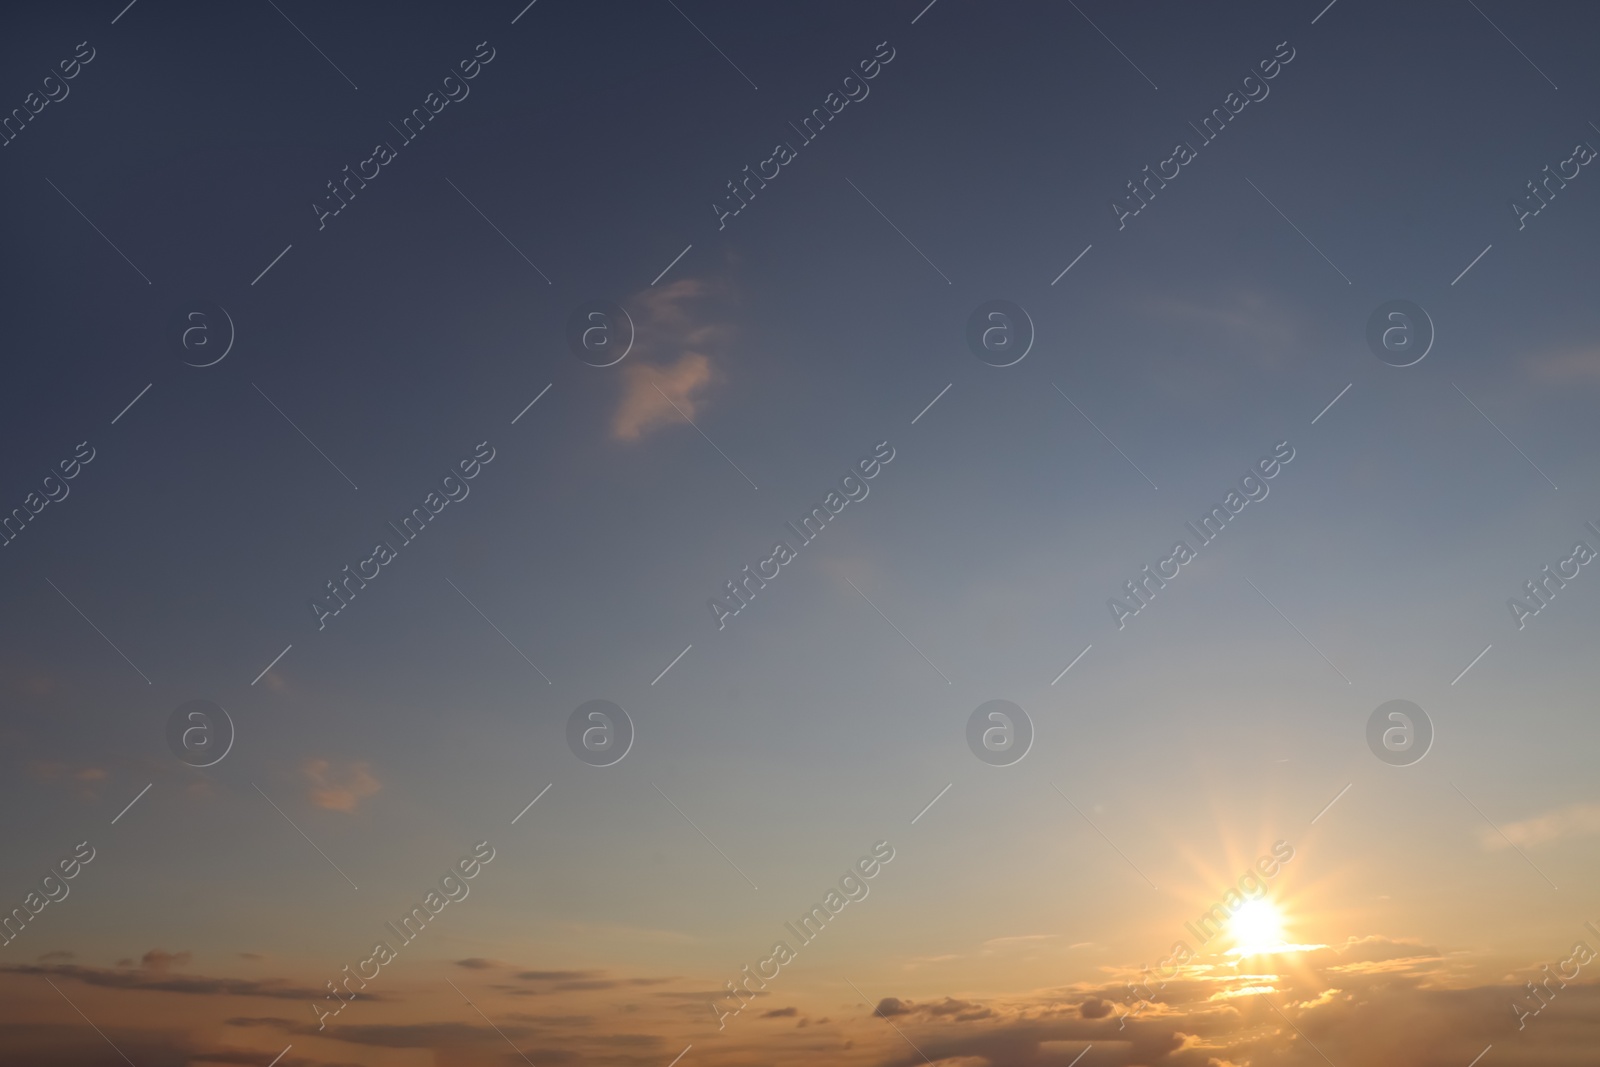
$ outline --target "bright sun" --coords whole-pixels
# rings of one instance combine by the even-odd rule
[[[1276,907],[1265,899],[1246,901],[1230,918],[1229,925],[1235,944],[1235,951],[1241,956],[1250,956],[1272,951],[1281,944],[1282,918]]]

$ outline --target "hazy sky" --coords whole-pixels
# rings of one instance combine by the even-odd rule
[[[1587,1064],[1600,1038],[1600,990],[1575,943],[1600,953],[1600,813],[1592,700],[1600,525],[1596,150],[1595,12],[1578,3],[1082,4],[873,3],[193,4],[117,0],[0,15],[8,412],[0,427],[0,689],[2,693],[0,1065],[608,1065],[1133,1066]],[[1410,749],[1384,749],[1389,700],[1409,701]],[[992,723],[1030,741],[998,755],[968,743]],[[202,741],[184,733],[191,700],[226,709]],[[349,969],[379,973],[350,1004],[324,995]],[[740,1013],[726,983],[778,971]],[[1227,930],[1202,945],[1190,926],[1222,904]],[[817,904],[829,921],[811,942],[790,931]],[[434,891],[420,933],[389,930]],[[620,705],[631,724],[586,718],[592,700]],[[976,716],[992,700],[1019,706],[1025,722]]]

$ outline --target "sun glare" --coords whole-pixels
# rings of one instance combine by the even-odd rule
[[[1272,951],[1282,943],[1282,918],[1276,907],[1265,899],[1246,901],[1230,918],[1229,926],[1235,945],[1235,952],[1241,956],[1250,956]]]

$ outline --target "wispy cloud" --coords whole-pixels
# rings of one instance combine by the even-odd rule
[[[1501,824],[1498,832],[1488,826],[1480,829],[1480,841],[1487,850],[1500,850],[1509,847],[1508,842],[1518,847],[1530,847],[1565,838],[1587,836],[1600,833],[1600,803],[1578,803],[1517,822]]]
[[[361,762],[347,764],[341,768],[323,758],[308,758],[301,767],[310,784],[310,800],[321,809],[349,813],[354,812],[360,801],[378,792],[382,786],[372,773],[368,764]]]

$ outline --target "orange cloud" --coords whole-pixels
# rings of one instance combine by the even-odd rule
[[[634,441],[653,429],[684,419],[693,419],[697,410],[696,398],[691,394],[707,385],[711,379],[711,366],[708,357],[699,353],[687,353],[674,364],[664,368],[638,363],[623,368],[623,395],[612,424],[613,435],[619,440]]]
[[[326,759],[308,758],[303,765],[303,771],[312,785],[309,797],[318,808],[349,813],[353,812],[361,800],[378,792],[382,787],[366,763],[353,763],[338,769]]]
[[[697,279],[684,279],[666,286],[648,289],[631,300],[635,321],[635,342],[632,357],[621,369],[622,394],[612,421],[612,435],[620,441],[636,441],[653,430],[694,418],[705,402],[703,393],[716,377],[713,357],[732,333],[726,322],[714,321],[701,302],[723,293],[722,287]]]

